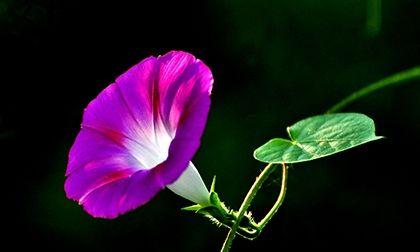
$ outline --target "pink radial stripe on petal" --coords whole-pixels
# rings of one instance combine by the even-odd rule
[[[161,189],[177,180],[187,167],[200,145],[200,140],[205,126],[210,105],[210,94],[213,82],[211,71],[206,65],[192,55],[184,52],[172,51],[163,56],[147,58],[117,78],[115,83],[108,86],[86,107],[83,117],[82,127],[70,151],[66,175],[65,190],[68,197],[79,202],[89,214],[96,217],[114,218],[146,203],[158,193]]]
[[[116,180],[101,187],[93,191],[85,197],[81,203],[86,211],[94,217],[109,218],[114,218],[121,214],[125,213],[147,203],[152,198],[164,187],[160,183],[153,170],[141,170],[131,176]]]

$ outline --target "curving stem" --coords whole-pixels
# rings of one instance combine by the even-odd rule
[[[345,107],[359,99],[369,94],[387,87],[400,85],[409,81],[416,80],[420,80],[420,67],[419,66],[394,74],[383,79],[373,83],[357,91],[346,97],[338,103],[331,107],[326,113],[335,113],[341,110]]]
[[[267,214],[258,224],[259,231],[261,232],[262,230],[268,223],[276,213],[283,202],[285,198],[287,189],[287,184],[288,168],[286,164],[282,162],[282,180],[281,189],[278,197],[275,203],[268,213]]]
[[[247,210],[250,206],[254,198],[264,182],[265,182],[271,173],[276,169],[277,165],[270,163],[264,169],[261,173],[256,179],[254,183],[248,192],[238,212],[237,220],[236,221],[230,230],[221,250],[223,252],[228,252],[237,233],[239,225]],[[283,169],[282,184],[281,190],[279,196],[271,209],[267,214],[257,225],[259,234],[265,226],[271,219],[275,214],[281,205],[284,200],[286,192],[287,182],[287,164],[282,164]]]
[[[275,169],[277,165],[270,163],[265,167],[261,173],[256,179],[254,183],[248,192],[245,198],[240,207],[236,221],[230,230],[221,250],[221,252],[228,252],[230,249],[240,223],[244,215],[251,204],[254,198],[258,191],[269,176]]]

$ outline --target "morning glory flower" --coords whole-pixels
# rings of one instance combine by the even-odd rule
[[[88,213],[95,217],[114,218],[147,203],[161,190],[166,187],[181,196],[198,204],[205,205],[209,203],[209,193],[197,170],[191,161],[199,146],[201,137],[205,126],[210,105],[210,94],[212,89],[213,79],[210,69],[201,61],[189,53],[178,51],[172,51],[162,56],[147,58],[131,68],[120,76],[89,103],[84,112],[81,128],[71,149],[66,173],[65,190],[68,198],[78,201]]]

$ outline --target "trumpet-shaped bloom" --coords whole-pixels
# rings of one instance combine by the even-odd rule
[[[95,217],[114,218],[146,203],[165,187],[194,202],[204,204],[208,203],[208,192],[194,165],[190,162],[199,147],[202,134],[205,126],[210,105],[210,94],[212,89],[213,79],[211,71],[204,63],[188,53],[173,50],[163,56],[146,58],[116,79],[116,81],[103,90],[85,109],[80,131],[70,151],[66,174],[65,189],[68,198],[78,201],[88,213]]]

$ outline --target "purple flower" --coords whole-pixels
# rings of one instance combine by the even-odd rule
[[[165,187],[198,204],[207,205],[209,193],[191,160],[199,147],[202,134],[205,126],[210,105],[210,94],[212,89],[213,79],[210,69],[202,62],[189,53],[172,51],[163,56],[146,58],[117,78],[115,82],[103,90],[85,109],[80,131],[70,151],[66,174],[65,189],[68,198],[78,201],[88,213],[95,217],[114,218],[146,203]]]

